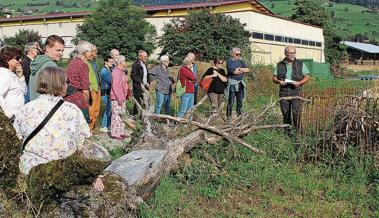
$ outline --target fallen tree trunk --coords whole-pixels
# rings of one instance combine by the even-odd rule
[[[133,147],[131,152],[114,161],[105,169],[103,178],[105,189],[103,193],[98,193],[88,187],[74,189],[66,195],[68,200],[61,204],[61,210],[64,208],[62,213],[69,214],[78,214],[71,211],[80,211],[80,214],[89,214],[93,217],[131,217],[135,216],[134,210],[145,200],[151,195],[162,177],[175,170],[178,166],[179,157],[188,152],[195,147],[210,141],[214,143],[221,140],[227,140],[232,143],[235,142],[249,148],[253,153],[264,154],[264,151],[249,144],[243,141],[242,137],[253,131],[271,128],[281,128],[288,127],[288,125],[279,124],[269,125],[257,125],[263,120],[271,114],[268,113],[275,103],[271,104],[263,110],[263,112],[257,115],[250,113],[234,120],[230,124],[226,125],[223,123],[211,125],[212,119],[218,117],[215,113],[203,121],[193,120],[188,117],[192,117],[194,110],[189,111],[184,118],[153,114],[153,105],[149,93],[145,89],[144,96],[144,105],[142,106],[133,98],[139,109],[144,129],[137,144]],[[194,108],[198,108],[205,100],[204,97]],[[87,196],[84,200],[82,196]]]

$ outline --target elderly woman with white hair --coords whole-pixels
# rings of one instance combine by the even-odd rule
[[[119,55],[114,59],[116,66],[112,72],[111,92],[110,93],[111,105],[112,111],[111,116],[110,137],[115,139],[122,140],[128,137],[125,133],[125,125],[121,117],[122,114],[126,113],[126,108],[125,103],[127,99],[129,86],[128,85],[128,79],[127,74],[125,57],[123,55]]]
[[[156,81],[157,84],[156,89],[156,102],[155,113],[159,115],[163,104],[165,105],[165,106],[170,104],[170,101],[171,87],[174,81],[173,80],[172,76],[171,76],[168,68],[170,61],[169,62],[169,57],[166,55],[164,55],[160,57],[160,64],[154,67],[150,72],[150,81]],[[170,113],[170,108],[165,108],[165,114],[169,115]]]
[[[76,105],[80,108],[84,115],[88,123],[90,123],[89,110],[89,104],[90,94],[89,90],[90,86],[89,79],[89,70],[88,65],[85,63],[92,58],[92,44],[86,41],[80,41],[76,47],[77,55],[69,64],[66,70],[67,79],[68,85],[67,94],[65,100],[72,103]]]

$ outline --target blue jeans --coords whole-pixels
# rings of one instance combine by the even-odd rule
[[[244,88],[242,84],[243,83],[239,83],[238,91],[236,91],[236,89],[235,85],[231,85],[229,88],[229,93],[227,109],[227,117],[231,117],[232,115],[232,111],[235,98],[237,101],[237,106],[236,111],[238,116],[240,116],[242,113],[242,106],[244,95]]]
[[[29,86],[27,86],[27,92],[25,96],[24,97],[24,102],[25,104],[29,102],[30,100],[30,93]]]
[[[169,115],[170,107],[170,99],[171,99],[169,94],[164,94],[158,91],[156,91],[156,103],[155,112],[156,114],[160,114],[162,106],[163,104],[165,109],[165,114]],[[168,105],[168,109],[167,107]]]
[[[165,114],[167,115],[171,115],[171,111],[170,107],[171,101],[171,94],[168,94],[167,99],[164,103]]]
[[[194,105],[194,93],[186,93],[181,96],[181,102],[180,109],[178,115],[178,117],[183,117],[186,112],[191,109]]]
[[[110,128],[111,118],[111,103],[110,96],[108,95],[104,95],[102,96],[101,96],[103,104],[105,105],[105,110],[103,115],[102,120],[101,128]]]

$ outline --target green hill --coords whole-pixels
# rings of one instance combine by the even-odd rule
[[[379,41],[379,13],[371,13],[369,9],[358,5],[347,4],[337,3],[325,3],[326,8],[335,14],[334,19],[337,24],[342,27],[348,30],[353,34],[358,34],[358,33],[366,35],[370,38],[374,38]],[[292,16],[294,6],[294,0],[272,1],[264,0],[260,2],[263,3],[268,9],[281,16],[288,17]]]

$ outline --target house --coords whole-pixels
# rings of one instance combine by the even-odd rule
[[[280,17],[276,15],[256,0],[228,0],[230,1],[198,3],[170,5],[150,6],[143,7],[146,11],[146,15],[145,19],[156,27],[158,36],[162,35],[162,29],[166,23],[175,18],[184,18],[191,10],[208,9],[215,13],[220,13],[228,15],[238,19],[243,23],[246,23],[246,29],[251,32],[252,62],[264,64],[271,64],[276,63],[284,58],[284,50],[285,46],[290,44],[296,46],[297,50],[297,57],[303,59],[312,59],[316,62],[325,62],[323,29],[319,27],[303,23]],[[86,15],[90,15],[90,12],[75,12],[73,13],[50,14],[42,15],[17,17],[0,19],[0,38],[7,36],[13,36],[21,29],[32,29],[39,32],[44,38],[52,34],[56,34],[62,36],[66,42],[64,57],[68,57],[70,52],[75,48],[71,41],[76,34],[76,27],[82,24]],[[159,47],[154,53],[154,58],[160,52]]]

